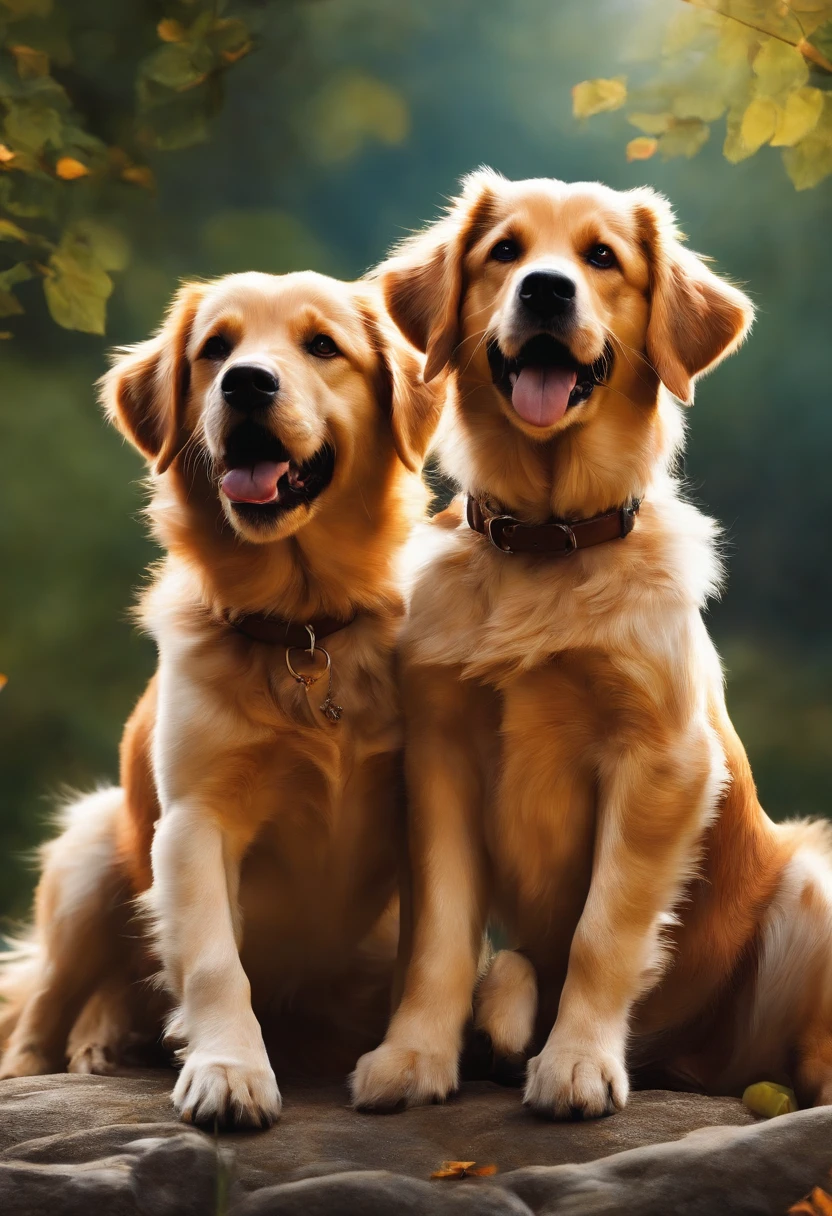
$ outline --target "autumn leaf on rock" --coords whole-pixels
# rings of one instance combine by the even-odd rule
[[[492,1164],[479,1166],[473,1161],[444,1161],[440,1169],[431,1174],[431,1179],[439,1179],[443,1180],[454,1179],[461,1179],[469,1177],[486,1177],[495,1175],[498,1171],[497,1166]]]

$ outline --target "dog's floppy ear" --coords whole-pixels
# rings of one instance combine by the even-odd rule
[[[503,179],[491,170],[482,169],[463,178],[461,195],[453,200],[444,216],[421,233],[403,241],[373,274],[381,283],[389,313],[411,344],[427,355],[424,377],[428,383],[450,363],[459,340],[460,311],[464,286],[464,257],[479,233],[491,219],[494,185]]]
[[[439,422],[447,389],[446,377],[433,384],[426,383],[423,373],[423,360],[385,315],[381,304],[367,300],[362,303],[362,313],[370,341],[376,355],[376,380],[377,396],[382,410],[389,419],[395,449],[402,463],[414,473],[421,470],[430,443]]]
[[[647,355],[664,385],[679,399],[687,404],[692,403],[695,379],[737,348],[749,331],[755,313],[751,301],[739,290],[712,272],[702,259],[681,244],[669,203],[661,196],[647,189],[636,191],[635,215],[650,271],[650,314],[646,342]]]
[[[205,290],[201,284],[187,284],[177,292],[159,332],[147,341],[118,350],[112,369],[99,382],[100,400],[109,419],[123,435],[131,441],[153,465],[156,474],[165,472],[185,443],[185,409],[190,376],[186,347],[194,317]]]

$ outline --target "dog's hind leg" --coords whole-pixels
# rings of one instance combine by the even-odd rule
[[[121,789],[106,789],[82,798],[64,812],[64,831],[43,849],[43,869],[36,896],[34,929],[30,938],[0,961],[0,998],[7,1004],[1,1015],[9,1037],[0,1064],[0,1078],[41,1074],[64,1069],[69,1032],[89,997],[110,969],[123,966],[125,942],[122,936],[127,918],[127,891],[118,860],[116,824],[124,800]]]
[[[503,949],[497,953],[479,984],[474,997],[474,1028],[489,1035],[495,1056],[511,1059],[526,1052],[532,1041],[537,1011],[537,981],[533,966],[525,956],[515,951]]]

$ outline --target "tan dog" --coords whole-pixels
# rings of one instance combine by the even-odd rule
[[[168,1031],[185,1046],[174,1101],[185,1119],[261,1124],[275,1119],[282,1104],[261,1031],[291,998],[303,1021],[350,1031],[367,1046],[379,1040],[389,1012],[403,780],[400,774],[401,729],[393,650],[403,614],[401,553],[427,498],[417,470],[439,411],[440,394],[423,386],[420,359],[390,323],[375,289],[305,273],[278,277],[250,273],[181,289],[158,336],[123,353],[103,383],[103,401],[112,420],[147,457],[153,470],[150,518],[167,555],[142,599],[141,618],[159,646],[159,669],[124,734],[121,790],[102,791],[71,809],[66,833],[49,846],[38,894],[35,948],[7,969],[3,991],[13,1000],[5,1022],[12,1031],[0,1069],[6,1078],[61,1068],[73,1023],[89,1001],[71,1041],[72,1068],[108,1068],[122,1047],[142,991],[129,983],[146,968],[125,937],[125,901],[148,886],[151,838],[153,885],[148,898],[166,985],[176,1005]],[[320,1031],[320,1054],[333,1031]]]
[[[523,1052],[532,1043],[539,983],[538,1054],[528,1065],[525,1101],[542,1114],[597,1116],[624,1105],[628,1094],[627,1047],[633,1065],[657,1066],[678,1085],[735,1093],[752,1080],[794,1078],[806,1102],[832,1100],[832,882],[826,829],[818,824],[774,827],[759,806],[746,757],[726,713],[720,664],[699,612],[720,579],[713,524],[683,499],[671,472],[684,435],[680,409],[666,390],[688,403],[695,378],[739,345],[753,316],[749,301],[681,245],[667,203],[648,189],[619,193],[598,185],[543,180],[512,183],[486,171],[472,176],[444,219],[405,243],[379,271],[393,318],[427,357],[426,377],[453,366],[458,396],[441,443],[444,464],[472,499],[470,527],[459,504],[437,520],[424,573],[416,584],[404,645],[414,923],[404,995],[382,1046],[360,1060],[352,1082],[355,1105],[369,1108],[442,1099],[456,1086],[461,1032],[470,1014],[480,935],[489,915],[500,919],[520,952],[500,954],[481,990],[477,1020],[501,1053]]]

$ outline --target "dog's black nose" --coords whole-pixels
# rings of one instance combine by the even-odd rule
[[[576,290],[575,282],[566,275],[556,272],[547,272],[539,271],[530,273],[522,280],[519,290],[519,296],[522,303],[528,311],[541,320],[548,320],[566,313],[573,307]]]
[[[222,395],[227,403],[237,410],[251,412],[267,407],[272,403],[279,388],[279,381],[269,370],[257,365],[241,365],[232,366],[224,375],[221,384]]]

